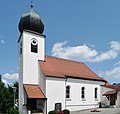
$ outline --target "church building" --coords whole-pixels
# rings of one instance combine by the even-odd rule
[[[115,99],[111,103],[112,104],[120,107],[120,103],[117,101],[120,99],[120,95],[119,91],[120,89],[113,88],[109,83],[107,86],[107,81],[96,74],[82,62],[79,62],[50,56],[46,56],[45,53],[45,40],[47,40],[46,36],[43,34],[44,30],[44,25],[39,15],[31,9],[29,12],[25,13],[22,15],[20,20],[19,25],[20,36],[18,40],[19,46],[19,108],[20,114],[46,114],[50,111],[56,109],[55,105],[59,105],[61,108],[61,110],[65,109],[69,109],[70,111],[74,111],[93,108],[99,107],[99,105],[101,101],[105,103],[105,105],[110,105],[110,98],[111,99]]]

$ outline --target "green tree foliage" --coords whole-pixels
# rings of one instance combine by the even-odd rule
[[[18,109],[11,108],[7,110],[6,113],[7,114],[19,114]]]
[[[6,111],[7,110],[14,106],[14,99],[12,86],[13,86],[18,87],[18,83],[16,82],[11,86],[9,85],[6,87],[4,83],[1,81],[0,84],[0,113],[5,113]],[[18,98],[17,94],[18,96],[18,94],[17,92],[16,98]],[[18,93],[18,90],[17,91]]]
[[[64,114],[70,114],[70,111],[67,109],[65,109],[63,110]]]

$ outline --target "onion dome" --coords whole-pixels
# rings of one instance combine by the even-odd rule
[[[32,10],[32,6],[31,5],[31,10],[29,12],[22,14],[22,16],[19,23],[19,29],[20,33],[24,32],[22,31],[26,29],[27,30],[28,30],[40,33],[41,35],[43,33],[44,29],[44,25],[39,15]]]

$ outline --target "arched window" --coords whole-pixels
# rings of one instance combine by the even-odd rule
[[[37,53],[38,51],[38,42],[34,37],[31,41],[31,52]]]
[[[97,99],[98,89],[99,88],[95,88],[95,99]]]
[[[85,87],[82,87],[81,90],[81,98],[84,99],[85,97]]]
[[[66,98],[70,98],[70,86],[66,86]]]

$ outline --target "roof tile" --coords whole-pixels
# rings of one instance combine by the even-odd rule
[[[117,93],[117,91],[113,90],[115,91],[107,91],[104,95],[103,93],[103,97],[105,95],[112,95]]]
[[[24,88],[29,99],[30,98],[46,98],[44,94],[38,85],[24,84]]]
[[[39,61],[40,67],[41,65],[42,70],[46,76],[60,77],[64,77],[62,78],[66,77],[77,78],[88,79],[102,81],[106,81],[102,78],[101,78],[98,76],[89,68],[82,62],[78,62],[70,60],[58,58],[49,56],[45,56],[45,62],[41,61]]]

